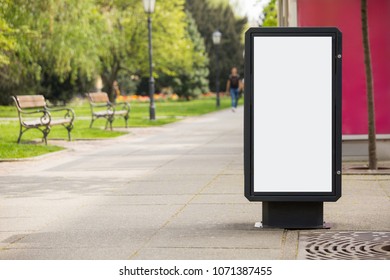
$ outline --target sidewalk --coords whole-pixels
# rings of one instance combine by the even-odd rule
[[[137,129],[135,133],[111,140],[69,143],[70,151],[50,155],[34,161],[0,163],[0,259],[289,259],[304,258],[302,245],[310,238],[311,231],[292,231],[254,228],[254,223],[261,221],[261,203],[249,203],[243,196],[243,130],[242,107],[235,113],[227,110],[198,117],[189,118],[180,122],[157,128]],[[331,229],[320,232],[337,233],[341,231],[390,232],[390,175],[344,175],[343,180],[343,196],[337,203],[325,203],[325,220],[333,225]]]

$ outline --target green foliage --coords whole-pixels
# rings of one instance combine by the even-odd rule
[[[209,84],[208,77],[209,73],[208,66],[209,59],[206,53],[204,40],[201,36],[198,30],[196,23],[191,14],[187,11],[187,35],[192,42],[193,50],[191,51],[193,64],[191,71],[185,71],[181,74],[174,78],[173,82],[174,86],[174,90],[178,95],[187,99],[196,98],[200,95],[209,91]]]
[[[105,86],[105,90],[112,95],[112,88],[113,82],[121,76],[127,75],[128,79],[133,75],[147,76],[149,67],[148,60],[148,41],[147,16],[143,10],[142,1],[136,0],[115,0],[111,1],[100,1],[100,6],[106,21],[108,29],[104,35],[104,40],[108,45],[101,57],[103,68],[103,79]],[[175,77],[181,73],[191,71],[193,63],[192,47],[192,42],[186,34],[186,15],[184,11],[184,0],[170,0],[168,1],[156,1],[155,12],[151,15],[152,23],[152,40],[154,72],[155,77],[166,76]]]
[[[25,144],[7,143],[0,143],[0,159],[17,159],[24,158],[33,157],[49,153],[59,151],[64,149],[58,146],[46,145]]]
[[[62,80],[69,78],[74,81],[80,71],[90,77],[94,74],[98,60],[99,50],[97,42],[101,41],[97,32],[101,30],[102,18],[94,4],[94,0],[64,0],[62,1],[49,1],[48,6],[41,14],[42,22],[41,29],[49,31],[42,33],[42,43],[38,57],[38,61],[43,60],[42,64],[44,64],[48,72],[54,73]]]
[[[124,92],[133,92],[141,81],[148,76],[148,60],[147,19],[140,0],[38,0],[34,1],[16,0],[0,0],[0,104],[6,104],[10,102],[9,96],[19,94],[42,94],[55,104],[59,101],[66,102],[74,96],[92,90],[95,77],[101,74],[105,86],[104,90],[111,94],[113,82],[117,80]],[[153,23],[153,51],[154,75],[161,86],[173,86],[176,93],[188,99],[193,98],[208,90],[208,77],[215,78],[215,61],[209,65],[210,55],[215,51],[211,41],[211,33],[218,27],[224,34],[221,49],[222,78],[221,85],[223,85],[230,68],[235,65],[242,69],[242,45],[240,38],[246,19],[236,19],[227,1],[192,1],[187,6],[194,12],[194,20],[189,12],[185,13],[185,0],[157,1],[155,13],[151,15]]]
[[[37,0],[33,1],[19,0],[0,0],[0,104],[9,104],[9,96],[17,94],[43,94],[53,102],[62,101],[66,102],[76,94],[91,90],[96,76],[101,75],[107,92],[111,95],[113,82],[118,79],[122,88],[134,90],[138,83],[131,82],[131,76],[148,76],[148,45],[147,16],[143,10],[141,0]],[[202,64],[204,53],[196,54],[193,39],[189,34],[187,18],[184,8],[185,0],[168,0],[166,1],[157,1],[155,13],[151,15],[153,23],[153,50],[154,74],[156,78],[165,75],[172,79],[186,73],[192,73],[193,67]]]
[[[229,6],[230,2],[229,0],[207,0],[208,4],[214,7],[222,6],[225,7]]]
[[[21,14],[23,14],[16,7],[19,1],[4,0],[0,0],[0,26],[1,30],[0,35],[0,91],[0,103],[5,104],[9,103],[11,101],[9,96],[13,93],[15,89],[19,88],[24,92],[28,92],[28,88],[32,84],[31,80],[35,80],[35,76],[31,70],[37,68],[37,64],[31,61],[32,46],[26,38],[35,36],[34,32],[24,24],[24,19]]]
[[[236,17],[230,5],[209,4],[209,0],[198,0],[196,1],[186,0],[186,6],[194,18],[198,27],[199,32],[205,40],[206,50],[210,58],[209,69],[209,81],[215,81],[216,77],[216,51],[218,51],[218,62],[220,69],[220,90],[225,90],[226,81],[232,67],[235,66],[239,69],[240,73],[243,74],[243,52],[244,48],[241,37],[247,22],[247,18],[242,18]],[[212,33],[218,29],[222,34],[221,44],[218,46],[213,45],[212,38]],[[210,83],[211,89],[215,91],[215,83]]]
[[[65,83],[71,85],[73,91],[73,86],[76,80],[81,76],[91,79],[93,75],[97,71],[99,63],[99,45],[95,43],[101,39],[95,37],[101,24],[101,17],[95,6],[94,0],[65,0],[61,1],[55,0],[42,0],[32,1],[16,0],[12,1],[1,0],[3,19],[14,31],[15,50],[7,56],[10,63],[2,68],[3,74],[0,78],[1,103],[7,103],[8,95],[12,94],[45,93],[46,97],[52,100],[69,99],[68,95],[64,94],[61,87],[55,85]]]
[[[261,26],[266,27],[271,27],[276,26],[278,25],[277,12],[276,4],[276,0],[271,0],[267,6],[263,8],[263,13],[260,18],[261,18],[262,23]]]
[[[9,54],[13,52],[15,49],[15,39],[13,35],[14,30],[12,29],[4,19],[4,8],[5,10],[8,4],[9,6],[9,0],[5,1],[1,1],[0,4],[0,67],[7,65],[10,63],[9,56]]]
[[[51,1],[47,10],[42,13],[42,17],[50,19],[44,23],[44,28],[49,31],[47,34],[43,33],[42,42],[43,47],[37,54],[38,63],[42,66],[39,91],[45,95],[50,101],[61,101],[65,102],[69,100],[77,93],[82,92],[91,87],[91,82],[95,75],[99,70],[99,59],[101,38],[99,38],[99,33],[102,29],[103,25],[103,20],[93,0],[67,0],[63,1]]]

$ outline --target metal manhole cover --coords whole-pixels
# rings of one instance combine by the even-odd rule
[[[298,259],[321,260],[329,259],[358,260],[390,260],[390,232],[309,232],[300,234]]]

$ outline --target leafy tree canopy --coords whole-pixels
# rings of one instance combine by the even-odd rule
[[[260,25],[265,27],[269,26],[267,27],[277,26],[278,24],[277,13],[276,0],[271,0],[268,4],[268,5],[264,7],[262,15],[260,17],[261,23]]]
[[[116,0],[112,1],[100,1],[99,4],[105,18],[107,28],[103,40],[108,43],[101,56],[103,71],[103,80],[106,86],[106,92],[112,92],[112,82],[118,78],[117,77],[120,72],[125,72],[129,75],[134,74],[145,76],[148,74],[148,62],[147,17],[144,12],[141,1],[137,0]],[[192,54],[193,49],[192,42],[187,35],[186,22],[186,15],[184,9],[184,0],[170,0],[168,1],[156,1],[155,12],[151,15],[152,21],[152,36],[154,74],[157,79],[161,74],[172,76],[176,76],[183,72],[191,71],[194,58]]]
[[[5,104],[10,102],[9,95],[22,94],[43,94],[53,102],[62,101],[66,102],[76,94],[94,90],[94,81],[97,76],[103,77],[104,89],[112,96],[112,84],[117,80],[128,88],[137,87],[132,77],[137,77],[138,81],[148,78],[148,36],[147,19],[141,0],[0,0],[0,103]],[[221,90],[232,65],[243,71],[243,44],[241,38],[247,19],[235,16],[228,0],[199,0],[195,1],[177,0],[157,0],[155,11],[151,16],[152,22],[154,76],[159,84],[170,83],[177,93],[187,98],[195,97],[208,89],[208,80],[215,81],[215,58],[216,48],[211,41],[211,34],[218,28],[223,34],[221,45],[217,47],[220,54],[219,63],[221,67]]]
[[[243,73],[243,53],[244,47],[241,36],[245,29],[247,21],[247,17],[241,18],[236,16],[233,11],[230,5],[214,5],[209,3],[210,0],[199,0],[195,1],[187,0],[186,5],[196,21],[200,33],[205,40],[206,50],[209,55],[210,60],[209,67],[210,72],[209,77],[211,89],[215,90],[216,70],[217,62],[221,70],[220,80],[221,90],[225,90],[226,81],[231,68],[236,65],[242,75]],[[213,45],[212,38],[212,33],[218,29],[222,34],[221,44],[217,46]],[[218,50],[218,63],[216,60],[216,53]]]

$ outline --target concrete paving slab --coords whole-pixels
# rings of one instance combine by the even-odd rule
[[[222,226],[204,229],[200,227],[195,227],[190,229],[186,226],[170,226],[156,234],[147,246],[147,248],[215,248],[228,248],[233,249],[237,248],[244,249],[280,249],[281,247],[282,230],[265,230],[265,231],[256,229],[251,225],[243,225],[239,224],[235,227],[231,226],[227,228]]]
[[[260,260],[279,259],[280,257],[278,250],[272,249],[246,249],[236,248],[232,249],[228,248],[148,248],[133,257],[133,259],[146,260],[156,260],[160,259],[175,260],[200,260],[204,259],[211,260]]]
[[[139,177],[127,180],[127,182],[157,182],[161,184],[170,184],[168,185],[173,186],[176,184],[172,184],[179,182],[180,184],[191,185],[201,185],[208,182],[216,176],[216,174],[193,174],[195,173],[187,174],[183,174],[179,173],[173,174],[158,174],[151,172]]]
[[[209,194],[243,194],[244,192],[244,178],[242,174],[237,175],[233,174],[221,174],[210,184],[202,191],[202,193]]]
[[[116,192],[117,194],[130,195],[136,194],[145,195],[190,195],[199,191],[209,182],[207,181],[202,181],[202,179],[198,182],[187,182],[187,176],[182,175],[178,180],[160,181],[162,182],[154,181],[133,181],[127,184],[126,187],[122,188]]]
[[[11,236],[5,241],[11,243],[2,248],[3,250],[20,249],[35,249],[72,248],[76,249],[81,248],[125,248],[133,250],[137,250],[141,245],[144,242],[153,234],[153,230],[146,230],[121,228],[116,228],[114,229],[91,230],[87,229],[83,230],[61,231],[43,231],[31,233],[24,236],[20,235]],[[9,242],[9,241],[17,239],[17,242]]]
[[[183,205],[190,200],[193,196],[190,194],[182,194],[184,195],[176,194],[171,195],[169,194],[150,194],[146,195],[142,194],[126,194],[122,193],[108,195],[104,196],[110,199],[107,200],[98,201],[93,204],[96,206],[102,206],[115,205],[119,206],[134,205]]]
[[[219,229],[235,227],[236,229],[238,224],[243,229],[247,229],[253,226],[261,217],[261,208],[260,204],[248,204],[242,205],[244,204],[190,204],[186,205],[176,217],[175,219],[171,221],[172,226],[185,226],[189,228],[200,228],[204,229],[217,228]]]
[[[388,197],[390,198],[390,180],[378,180],[378,183],[379,185],[387,196]]]
[[[202,192],[202,193],[196,196],[191,202],[193,204],[244,204],[248,204],[248,200],[244,197],[242,193],[238,194],[232,193],[234,194],[218,194],[220,193],[209,194]]]
[[[158,229],[166,223],[182,206],[180,205],[103,205],[90,205],[78,210],[76,215],[71,215],[55,222],[46,228],[52,231],[67,231],[69,228],[73,230],[81,230],[100,231],[112,229],[139,229],[142,235],[142,229]]]
[[[41,217],[37,216],[39,217],[4,217],[0,218],[0,229],[11,229],[14,231],[27,231],[34,230],[40,228],[45,225],[47,221],[47,217]]]
[[[365,176],[364,180],[343,180],[343,194],[341,199],[335,203],[325,203],[325,210],[324,214],[325,220],[333,225],[331,230],[376,230],[380,229],[385,230],[390,230],[390,219],[387,213],[390,213],[390,207],[389,198],[386,194],[381,185],[374,177],[369,176]]]
[[[203,166],[185,167],[181,168],[178,166],[175,168],[161,167],[155,170],[154,169],[153,175],[155,176],[159,176],[170,175],[170,174],[174,175],[179,173],[183,175],[199,174],[204,175],[209,175],[207,174],[213,175],[222,172],[223,168],[219,166],[215,165],[213,166]]]
[[[128,259],[129,256],[133,255],[137,250],[129,248],[123,248],[113,247],[111,248],[51,248],[11,249],[4,250],[0,251],[0,259],[5,260],[109,260]]]
[[[22,197],[27,200],[34,197],[39,200],[43,197],[50,199],[56,199],[60,200],[65,199],[69,196],[76,194],[110,193],[119,187],[124,182],[119,182],[116,177],[113,181],[105,177],[105,182],[98,178],[91,179],[90,181],[86,182],[80,178],[53,177],[49,176],[44,177],[38,176],[29,183],[27,177],[20,177],[16,179],[13,177],[9,177],[4,180],[8,183],[5,186],[0,187],[3,197]]]

